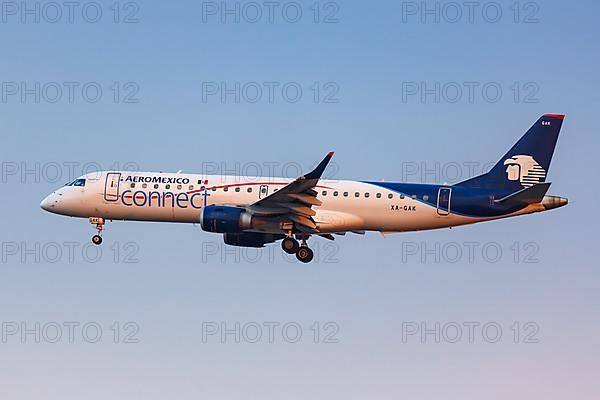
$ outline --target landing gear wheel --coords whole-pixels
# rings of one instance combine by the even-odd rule
[[[104,218],[100,217],[89,217],[89,222],[95,225],[96,225],[97,234],[92,237],[92,243],[96,245],[100,245],[102,242],[102,238],[101,236],[105,222]]]
[[[92,243],[96,245],[100,245],[102,242],[102,237],[99,235],[94,235],[92,238]]]
[[[314,255],[313,251],[309,248],[305,246],[301,246],[296,253],[296,258],[300,261],[304,263],[307,263],[313,260]]]
[[[297,252],[299,248],[299,244],[294,238],[290,237],[286,237],[282,242],[281,244],[282,248],[286,253],[291,254],[297,253]]]

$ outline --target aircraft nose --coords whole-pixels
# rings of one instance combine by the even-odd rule
[[[55,207],[56,203],[57,203],[55,194],[53,193],[44,198],[40,204],[40,206],[43,210],[48,211],[52,211],[52,208]]]

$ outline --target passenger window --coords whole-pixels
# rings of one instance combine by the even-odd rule
[[[355,192],[355,197],[359,198],[358,197],[360,196],[359,192]]]
[[[135,188],[135,183],[131,183],[130,186],[131,188]]]
[[[400,194],[400,199],[404,199],[406,197],[402,194]]]
[[[228,187],[224,187],[223,190],[225,192],[227,192],[229,188]]]
[[[240,187],[236,187],[235,190],[235,192],[240,192]]]
[[[430,198],[429,197],[428,195],[424,195],[423,198],[424,201],[426,201]]]
[[[349,193],[348,192],[344,192],[343,195],[344,197],[348,197]]]
[[[411,196],[412,199],[416,199],[418,197],[414,194],[412,195]]]
[[[376,198],[381,198],[382,196],[382,194],[381,193],[377,193],[376,196]]]
[[[370,195],[370,193],[366,192],[364,195],[365,198],[368,198]]]
[[[252,192],[252,188],[250,186],[247,190],[248,193],[251,193]]]
[[[142,186],[142,188],[147,188],[147,184],[145,183],[143,183]]]
[[[392,199],[393,198],[393,194],[389,193],[391,194],[388,194],[388,199]]]
[[[337,197],[338,195],[338,191],[334,191],[333,194],[334,197]]]
[[[190,185],[189,188],[190,191],[194,189],[194,186],[192,185]]]
[[[205,186],[202,185],[200,188],[201,191],[204,191],[206,189]]]
[[[214,185],[211,189],[211,191],[216,191],[217,189]]]
[[[327,191],[322,191],[322,196],[327,196]]]
[[[182,185],[177,185],[177,190],[181,190],[182,189]]]
[[[158,189],[159,187],[159,185],[158,184],[154,184],[154,189]]]
[[[166,190],[170,189],[170,184],[166,184],[165,189],[168,189]]]

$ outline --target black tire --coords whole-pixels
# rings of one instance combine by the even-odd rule
[[[92,238],[92,243],[96,245],[100,245],[102,242],[102,237],[98,235],[94,235]]]
[[[313,260],[314,255],[313,251],[309,248],[305,246],[301,247],[300,247],[296,253],[296,258],[300,261],[304,263],[308,263]]]
[[[289,254],[293,254],[297,253],[298,249],[300,248],[299,244],[295,239],[290,237],[285,237],[287,238],[283,239],[281,244],[283,251]]]

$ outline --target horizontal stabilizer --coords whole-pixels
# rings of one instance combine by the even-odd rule
[[[516,204],[526,205],[541,202],[549,189],[551,182],[544,182],[546,183],[541,183],[525,188],[503,198],[495,201],[495,203],[500,204],[505,204],[509,205]]]

